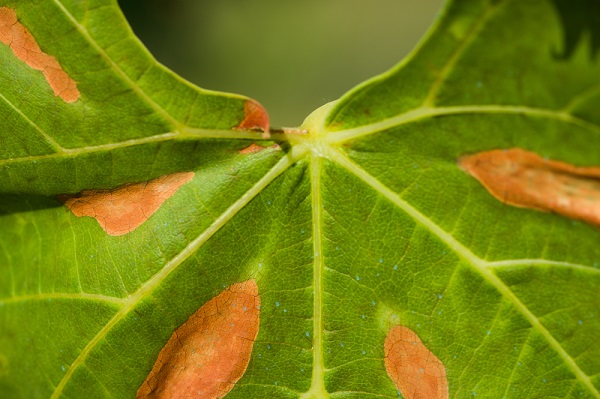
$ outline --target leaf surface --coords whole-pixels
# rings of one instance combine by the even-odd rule
[[[15,13],[44,53],[53,58],[76,83],[81,96],[73,103],[56,96],[42,73],[21,60],[8,45],[0,43],[0,145],[0,398],[133,398],[150,373],[162,349],[180,326],[228,287],[253,279],[260,295],[260,322],[247,367],[226,398],[411,398],[434,392],[452,398],[600,398],[600,231],[597,226],[561,214],[507,205],[458,165],[462,157],[489,151],[518,148],[576,171],[600,168],[600,60],[597,49],[600,24],[579,24],[584,6],[590,16],[600,13],[598,2],[550,0],[450,0],[433,29],[411,55],[390,71],[355,88],[338,101],[313,112],[301,128],[268,135],[266,114],[251,99],[194,88],[157,64],[132,35],[113,0],[0,2]],[[113,198],[125,192],[154,192],[154,183],[175,172],[190,177],[177,188],[156,195],[163,201],[141,224],[121,235],[109,235],[95,218],[76,215],[56,197],[85,200],[90,192]],[[125,196],[124,207],[143,209],[136,198]],[[397,381],[405,376],[415,387]],[[421,367],[429,377],[418,378]]]

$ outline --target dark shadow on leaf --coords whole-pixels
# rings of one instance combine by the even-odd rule
[[[58,200],[57,198],[53,197],[34,195],[20,194],[4,194],[0,196],[0,216],[11,214],[26,212],[63,206],[63,203]]]
[[[589,58],[595,58],[600,48],[600,0],[552,0],[556,8],[563,27],[563,49],[556,51],[554,55],[557,59],[561,59],[565,60],[571,57],[581,41],[587,39],[590,43]]]

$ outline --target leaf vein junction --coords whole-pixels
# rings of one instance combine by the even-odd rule
[[[4,95],[0,94],[0,98],[9,106],[16,112],[30,125],[40,133],[48,144],[51,146],[54,151],[59,152],[63,152],[64,148],[60,146],[57,142],[26,115],[8,99]]]

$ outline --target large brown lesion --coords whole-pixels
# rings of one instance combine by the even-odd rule
[[[131,232],[136,229],[158,210],[163,203],[174,194],[184,184],[193,178],[195,172],[183,172],[163,176],[147,182],[125,185],[113,190],[87,190],[75,195],[63,195],[58,198],[78,217],[86,216],[95,218],[108,235],[120,236]]]
[[[42,72],[55,95],[59,97],[67,103],[71,103],[77,101],[80,95],[76,82],[66,73],[56,59],[56,58],[42,51],[35,39],[26,27],[19,22],[15,11],[7,7],[0,7],[0,41],[10,47],[17,58],[26,63],[29,67]]]
[[[265,138],[269,136],[270,123],[269,115],[261,104],[254,100],[250,99],[245,101],[244,106],[244,119],[233,129],[240,130],[263,130]]]
[[[276,143],[269,146],[265,146],[259,145],[255,143],[253,143],[249,145],[250,146],[244,148],[237,153],[244,155],[245,155],[257,153],[267,149],[276,150],[276,151],[281,150],[281,147]]]
[[[231,286],[207,302],[182,325],[174,333],[160,352],[152,370],[137,392],[137,399],[170,399],[174,398],[217,399],[223,398],[243,375],[247,368],[259,327],[260,300],[256,280],[249,280]]]
[[[584,221],[600,227],[600,167],[580,167],[559,161],[545,159],[535,153],[518,148],[507,150],[495,150],[464,156],[459,159],[459,164],[463,169],[474,177],[495,197],[502,202],[515,206],[557,213],[570,218]]]
[[[423,343],[414,331],[404,326],[399,325],[393,327],[388,333],[384,344],[385,362],[386,371],[396,387],[406,399],[449,399],[449,390],[445,366]]]

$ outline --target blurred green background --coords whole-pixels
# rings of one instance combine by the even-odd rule
[[[136,33],[158,60],[192,82],[204,88],[243,94],[256,99],[266,107],[270,115],[273,126],[298,126],[308,114],[323,104],[336,99],[354,86],[375,75],[385,71],[397,63],[412,49],[434,20],[444,0],[178,0],[118,0]]]

